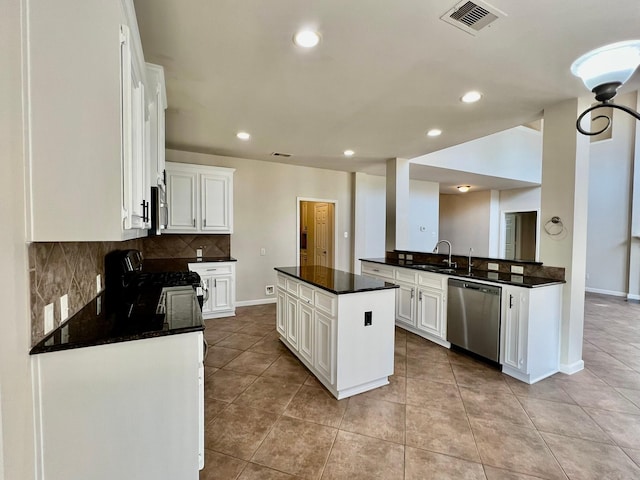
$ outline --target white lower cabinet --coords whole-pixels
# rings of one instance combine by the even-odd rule
[[[444,295],[443,290],[438,290],[430,288],[418,288],[417,313],[417,323],[416,328],[421,331],[446,341],[444,306]]]
[[[226,317],[235,315],[235,262],[204,262],[202,263],[189,263],[189,270],[198,273],[204,286],[204,301],[202,310],[203,318],[207,319],[214,318]]]
[[[447,276],[441,274],[426,272],[419,272],[413,269],[376,264],[363,261],[362,266],[363,275],[394,283],[400,286],[396,293],[396,325],[402,328],[446,347],[451,346],[446,340],[446,318]]]
[[[197,480],[204,461],[204,408],[203,332],[187,333],[38,354],[31,357],[33,377],[36,447],[36,478],[40,480],[70,480],[81,479],[104,480],[122,479]]]
[[[277,306],[276,327],[282,341],[336,398],[341,399],[388,384],[388,376],[393,374],[394,341],[394,307],[395,289],[386,289],[337,295],[290,276],[278,273],[276,301]],[[371,325],[364,326],[365,312],[370,312],[372,319]]]
[[[528,288],[509,286],[502,286],[502,305],[500,363],[503,367],[503,372],[524,382],[531,384],[543,379],[559,371],[559,337],[562,302],[562,285],[551,285],[546,287]]]

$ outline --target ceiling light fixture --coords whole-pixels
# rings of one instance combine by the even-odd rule
[[[471,187],[468,185],[461,185],[456,187],[461,193],[465,193],[468,192]]]
[[[250,139],[250,137],[251,137],[249,133],[243,131],[236,133],[236,137],[241,140],[245,141]]]
[[[343,152],[345,156],[350,157],[354,155],[356,153],[352,150],[348,149]]]
[[[310,30],[301,30],[295,34],[293,40],[295,44],[301,47],[306,48],[312,48],[319,44],[320,38],[319,34],[317,32]]]
[[[478,101],[482,98],[482,94],[480,92],[476,91],[470,91],[466,93],[461,97],[461,101],[464,103],[474,103]]]
[[[640,120],[640,114],[634,110],[623,105],[618,105],[610,102],[615,96],[619,87],[629,79],[640,64],[640,40],[631,40],[607,45],[591,51],[578,58],[571,66],[571,72],[576,76],[582,79],[586,87],[594,93],[596,99],[599,103],[588,108],[577,118],[576,127],[580,133],[591,136],[600,134],[607,130],[611,123],[611,119],[605,115],[598,115],[591,119],[594,121],[603,118],[607,120],[606,125],[597,131],[587,131],[582,128],[581,122],[585,115],[597,109],[609,107],[621,110]]]
[[[442,131],[439,129],[432,129],[427,132],[427,136],[432,137],[436,137],[440,135],[441,135]]]

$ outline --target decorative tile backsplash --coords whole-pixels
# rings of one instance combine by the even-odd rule
[[[37,242],[29,245],[29,263],[31,312],[32,346],[45,337],[44,326],[44,307],[50,303],[54,304],[54,328],[61,324],[60,298],[64,293],[68,295],[69,316],[73,315],[92,300],[97,294],[97,274],[101,275],[104,288],[104,256],[111,251],[130,248],[141,250],[145,258],[190,258],[196,256],[195,248],[203,248],[203,256],[230,256],[230,235],[181,235],[169,234],[156,237],[149,237],[121,242]]]

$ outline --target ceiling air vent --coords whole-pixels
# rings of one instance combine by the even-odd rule
[[[280,157],[287,158],[291,157],[291,154],[276,152],[272,152],[271,155],[275,157]]]
[[[457,4],[440,18],[444,21],[474,36],[481,30],[493,23],[496,19],[506,16],[505,13],[490,5],[481,1],[477,0],[475,1],[464,1]]]

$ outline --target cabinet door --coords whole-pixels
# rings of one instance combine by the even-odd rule
[[[232,183],[230,175],[220,174],[201,174],[201,193],[202,231],[224,233],[233,233],[232,218]]]
[[[277,300],[277,308],[276,329],[280,335],[286,338],[286,293],[282,289],[278,288],[277,293],[276,302]]]
[[[197,213],[196,208],[196,193],[197,184],[196,182],[197,174],[192,172],[167,172],[167,191],[169,215],[167,230],[193,231],[197,231],[196,222]]]
[[[291,346],[298,350],[298,338],[299,333],[298,322],[298,300],[290,295],[286,295],[286,337]]]
[[[424,288],[418,289],[418,304],[417,327],[418,329],[444,339],[443,308],[443,296],[441,291]]]
[[[309,361],[313,366],[313,352],[314,348],[313,343],[314,336],[313,331],[313,310],[311,306],[301,301],[299,307],[300,330],[299,341],[299,346],[298,350],[302,357]]]
[[[315,357],[314,366],[319,375],[320,375],[332,385],[335,385],[335,346],[333,340],[333,333],[335,320],[321,313],[315,312]]]
[[[202,313],[205,314],[211,313],[213,311],[214,295],[213,288],[214,286],[213,277],[200,274],[201,281],[205,286],[208,293],[204,294],[205,299],[206,299],[203,303],[202,309]]]
[[[416,326],[415,301],[416,287],[413,285],[398,283],[399,287],[396,296],[396,319],[398,322],[412,326]]]
[[[232,277],[226,276],[214,276],[213,279],[212,306],[212,311],[221,311],[228,310],[233,308],[232,301]]]
[[[526,355],[526,343],[527,332],[526,330],[528,294],[519,288],[503,288],[502,331],[502,347],[501,351],[502,363],[524,372],[527,372]]]

